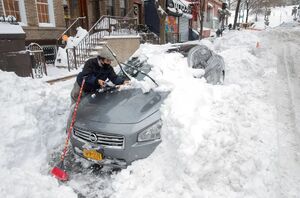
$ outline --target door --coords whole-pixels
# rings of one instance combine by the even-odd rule
[[[86,18],[81,20],[80,23],[81,27],[88,30],[88,15],[87,4],[87,0],[70,0],[69,3],[70,7],[70,11],[71,15],[70,23],[75,22],[73,21],[77,19],[75,18],[86,16]]]
[[[86,17],[83,21],[82,27],[85,29],[89,30],[88,23],[88,14],[87,5],[87,1],[85,0],[79,0],[80,2],[79,8],[80,16],[81,17],[86,16]]]
[[[188,41],[189,31],[189,19],[185,17],[180,17],[179,22],[179,28],[180,38],[180,42],[184,42]]]
[[[157,12],[157,11],[154,0],[147,0],[145,1],[144,2],[144,7],[145,11],[144,15],[145,19],[145,24],[149,27],[150,31],[154,32],[157,35],[159,35],[160,29],[159,30],[160,24],[159,18]]]

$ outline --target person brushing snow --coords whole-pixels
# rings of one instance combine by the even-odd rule
[[[75,103],[78,96],[79,95],[80,87],[84,78],[85,78],[85,84],[83,90],[83,96],[88,93],[90,93],[94,92],[98,89],[103,88],[105,85],[105,81],[108,79],[113,83],[116,85],[121,85],[128,82],[124,79],[116,74],[111,64],[114,58],[110,52],[106,49],[101,49],[98,56],[96,58],[92,58],[86,61],[84,65],[83,69],[78,75],[74,84],[73,88],[71,92],[71,106]]]

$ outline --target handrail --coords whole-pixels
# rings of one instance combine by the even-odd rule
[[[66,32],[70,30],[73,25],[80,19],[84,19],[87,17],[85,16],[81,17],[77,17],[75,21],[60,35],[57,39],[57,40],[61,39],[63,35],[65,35]]]
[[[87,34],[81,40],[77,45],[66,49],[67,53],[68,65],[68,70],[75,67],[77,70],[77,67],[84,63],[86,59],[90,56],[90,53],[94,47],[101,44],[100,41],[104,36],[114,34],[132,34],[133,31],[137,33],[134,28],[137,22],[137,18],[122,17],[114,16],[102,15],[97,21],[89,30]],[[104,20],[107,19],[107,21]]]
[[[92,26],[88,32],[89,34],[101,21],[102,20],[105,18],[114,19],[131,20],[135,20],[138,18],[136,17],[132,18],[126,17],[127,18],[116,16],[104,15],[99,18],[101,19],[97,19],[99,20]]]
[[[97,21],[90,29],[88,32],[89,34],[96,26],[96,24],[97,26],[99,22],[100,23],[103,19],[107,17],[107,15],[104,15],[100,17]]]

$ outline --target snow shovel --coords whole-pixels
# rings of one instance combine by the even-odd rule
[[[84,78],[81,85],[80,90],[72,116],[72,120],[69,128],[68,129],[67,136],[63,152],[61,155],[61,158],[59,163],[51,170],[51,174],[59,180],[62,181],[67,181],[69,177],[69,176],[66,171],[64,165],[64,160],[68,150],[68,146],[71,133],[72,130],[75,122],[78,108],[82,94],[83,89],[85,82],[85,78]]]

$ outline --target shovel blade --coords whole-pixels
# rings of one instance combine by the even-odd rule
[[[51,174],[59,180],[62,181],[67,181],[69,177],[66,171],[62,169],[57,166],[56,166],[51,170]]]

